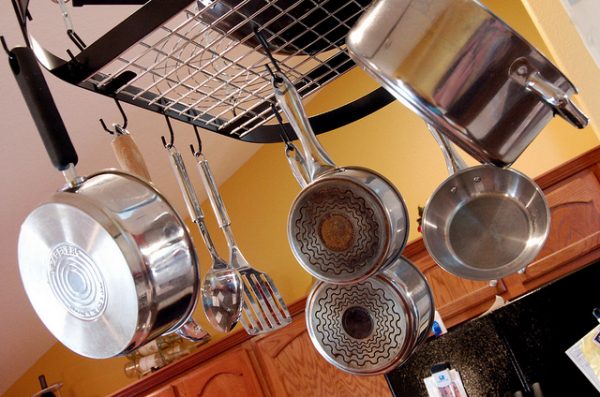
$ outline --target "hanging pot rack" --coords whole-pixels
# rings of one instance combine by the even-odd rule
[[[263,0],[150,0],[94,42],[86,46],[78,45],[80,52],[75,54],[67,50],[70,59],[63,59],[45,49],[26,29],[31,18],[27,0],[12,0],[25,40],[33,49],[40,63],[60,79],[88,90],[242,141],[261,143],[281,142],[281,127],[275,122],[269,123],[274,117],[271,106],[276,103],[273,96],[270,76],[265,67],[269,60],[251,32],[260,32],[266,39],[283,71],[294,84],[302,97],[307,97],[356,66],[348,55],[343,39],[346,33],[368,5],[370,0]],[[362,97],[335,109],[310,117],[316,133],[327,132],[355,121],[381,108],[395,100],[382,87]],[[140,4],[139,0],[111,0],[113,4]],[[92,0],[74,0],[73,5],[98,4]],[[84,42],[73,32],[68,32],[71,39],[75,36],[80,45]],[[319,27],[323,20],[327,22],[327,28]],[[291,128],[287,128],[291,138],[295,138]]]

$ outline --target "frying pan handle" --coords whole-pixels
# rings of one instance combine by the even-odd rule
[[[152,181],[151,179],[149,171],[142,155],[137,145],[128,131],[115,124],[115,127],[118,132],[111,142],[112,148],[119,165],[122,169],[135,175],[148,182]]]
[[[547,81],[533,65],[525,58],[519,58],[511,65],[509,73],[512,78],[531,92],[536,95],[544,102],[553,109],[554,113],[559,115],[568,122],[579,129],[586,127],[590,119],[575,105],[564,91]]]
[[[305,159],[309,182],[313,181],[322,174],[335,168],[335,165],[325,150],[321,145],[313,131],[303,106],[301,98],[293,85],[287,77],[281,73],[275,72],[272,80],[275,96],[279,105],[285,114],[302,144]]]
[[[286,158],[288,162],[293,175],[296,180],[302,189],[308,184],[307,179],[306,172],[307,174],[305,159],[294,144],[290,142],[289,144],[286,144],[285,151]]]
[[[440,134],[434,127],[427,123],[428,128],[434,139],[435,139],[443,153],[447,168],[450,175],[452,175],[463,169],[467,168],[466,164],[462,158],[454,149],[451,144],[446,137]]]
[[[49,156],[54,167],[60,171],[68,169],[70,165],[76,165],[78,161],[78,156],[68,134],[39,65],[32,50],[27,47],[16,47],[9,52],[9,64],[28,107]]]

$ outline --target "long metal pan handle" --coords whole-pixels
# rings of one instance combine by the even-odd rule
[[[272,82],[276,99],[294,129],[302,144],[309,180],[311,182],[324,173],[330,171],[336,167],[325,150],[321,145],[313,131],[303,106],[301,98],[293,85],[286,76],[279,72],[275,72]]]
[[[589,121],[588,117],[573,103],[568,95],[564,91],[547,81],[533,65],[525,58],[519,58],[511,65],[509,73],[512,78],[531,92],[536,95],[564,119],[574,126],[580,129],[586,127]]]
[[[194,188],[190,179],[182,157],[179,151],[172,145],[168,145],[166,148],[169,154],[170,163],[177,180],[180,189],[184,197],[184,200],[190,216],[195,223],[204,219],[204,215]]]
[[[306,173],[307,173],[306,167],[306,163],[303,155],[301,154],[296,146],[290,142],[289,144],[286,144],[285,151],[286,158],[288,162],[293,175],[296,180],[302,189],[308,184]]]
[[[27,47],[16,47],[9,52],[9,64],[28,107],[52,163],[57,170],[63,171],[77,164],[78,157],[50,91],[32,50]]]
[[[135,175],[148,182],[151,182],[151,177],[148,169],[141,152],[129,132],[118,125],[115,125],[117,132],[111,142],[111,145],[117,161],[122,169]]]
[[[209,252],[213,258],[218,258],[218,253],[205,224],[204,219],[204,215],[200,203],[193,185],[190,179],[183,159],[180,152],[172,145],[168,145],[166,148],[169,154],[170,163],[185,201],[188,212],[194,223],[197,224],[205,244]]]
[[[467,165],[460,155],[456,152],[451,143],[448,139],[437,131],[434,127],[429,124],[427,124],[429,130],[435,140],[438,144],[443,154],[449,174],[452,175],[463,169],[467,168]]]
[[[206,159],[203,154],[199,153],[194,156],[196,156],[197,166],[200,172],[201,178],[209,197],[210,202],[218,222],[219,226],[223,229],[231,225],[231,222],[221,196],[214,178],[214,176]]]

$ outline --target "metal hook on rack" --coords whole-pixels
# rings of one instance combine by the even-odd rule
[[[194,148],[193,144],[190,144],[190,148],[192,153],[196,159],[201,153],[202,155],[202,142],[199,134],[198,129],[196,125],[193,125],[194,130],[198,144],[198,148],[197,152]]]
[[[11,56],[11,52],[5,40],[4,36],[0,36],[0,41],[3,48],[7,54],[7,55]]]
[[[270,49],[267,41],[264,37],[262,33],[257,29],[259,28],[255,28],[254,31],[255,36],[256,36],[264,50],[267,56],[273,65],[276,71],[280,73],[282,73],[282,71],[277,61],[273,56]],[[271,75],[273,76],[273,73],[271,69],[266,65]]]
[[[170,149],[174,144],[174,132],[171,124],[170,119],[167,115],[164,115],[169,129],[170,135],[170,141],[171,142],[167,143],[165,137],[161,135],[161,140],[165,148]]]
[[[127,128],[128,120],[126,115],[121,105],[119,100],[116,98],[114,98],[116,104],[123,118],[123,123],[122,125],[114,124],[112,125],[116,128],[115,129],[114,131],[109,129],[103,119],[101,117],[99,120],[102,126],[105,131],[112,135],[117,134],[117,135],[121,134],[121,130],[123,130]]]

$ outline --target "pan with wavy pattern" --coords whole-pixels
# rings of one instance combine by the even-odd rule
[[[375,271],[386,251],[389,232],[383,208],[375,203],[372,196],[363,189],[358,189],[356,184],[340,180],[325,184],[319,189],[315,189],[298,203],[292,217],[292,229],[290,234],[295,240],[296,253],[301,257],[301,263],[311,274],[322,280],[332,282],[339,280],[358,279]]]
[[[406,332],[407,324],[411,322],[406,315],[406,308],[397,290],[377,276],[360,283],[351,285],[318,284],[311,297],[309,326],[313,343],[325,358],[340,369],[355,373],[380,373],[395,367],[400,359],[405,353],[411,341]],[[347,309],[358,307],[368,313],[372,324],[372,330],[370,334],[359,339],[352,336],[345,327],[342,320]]]

